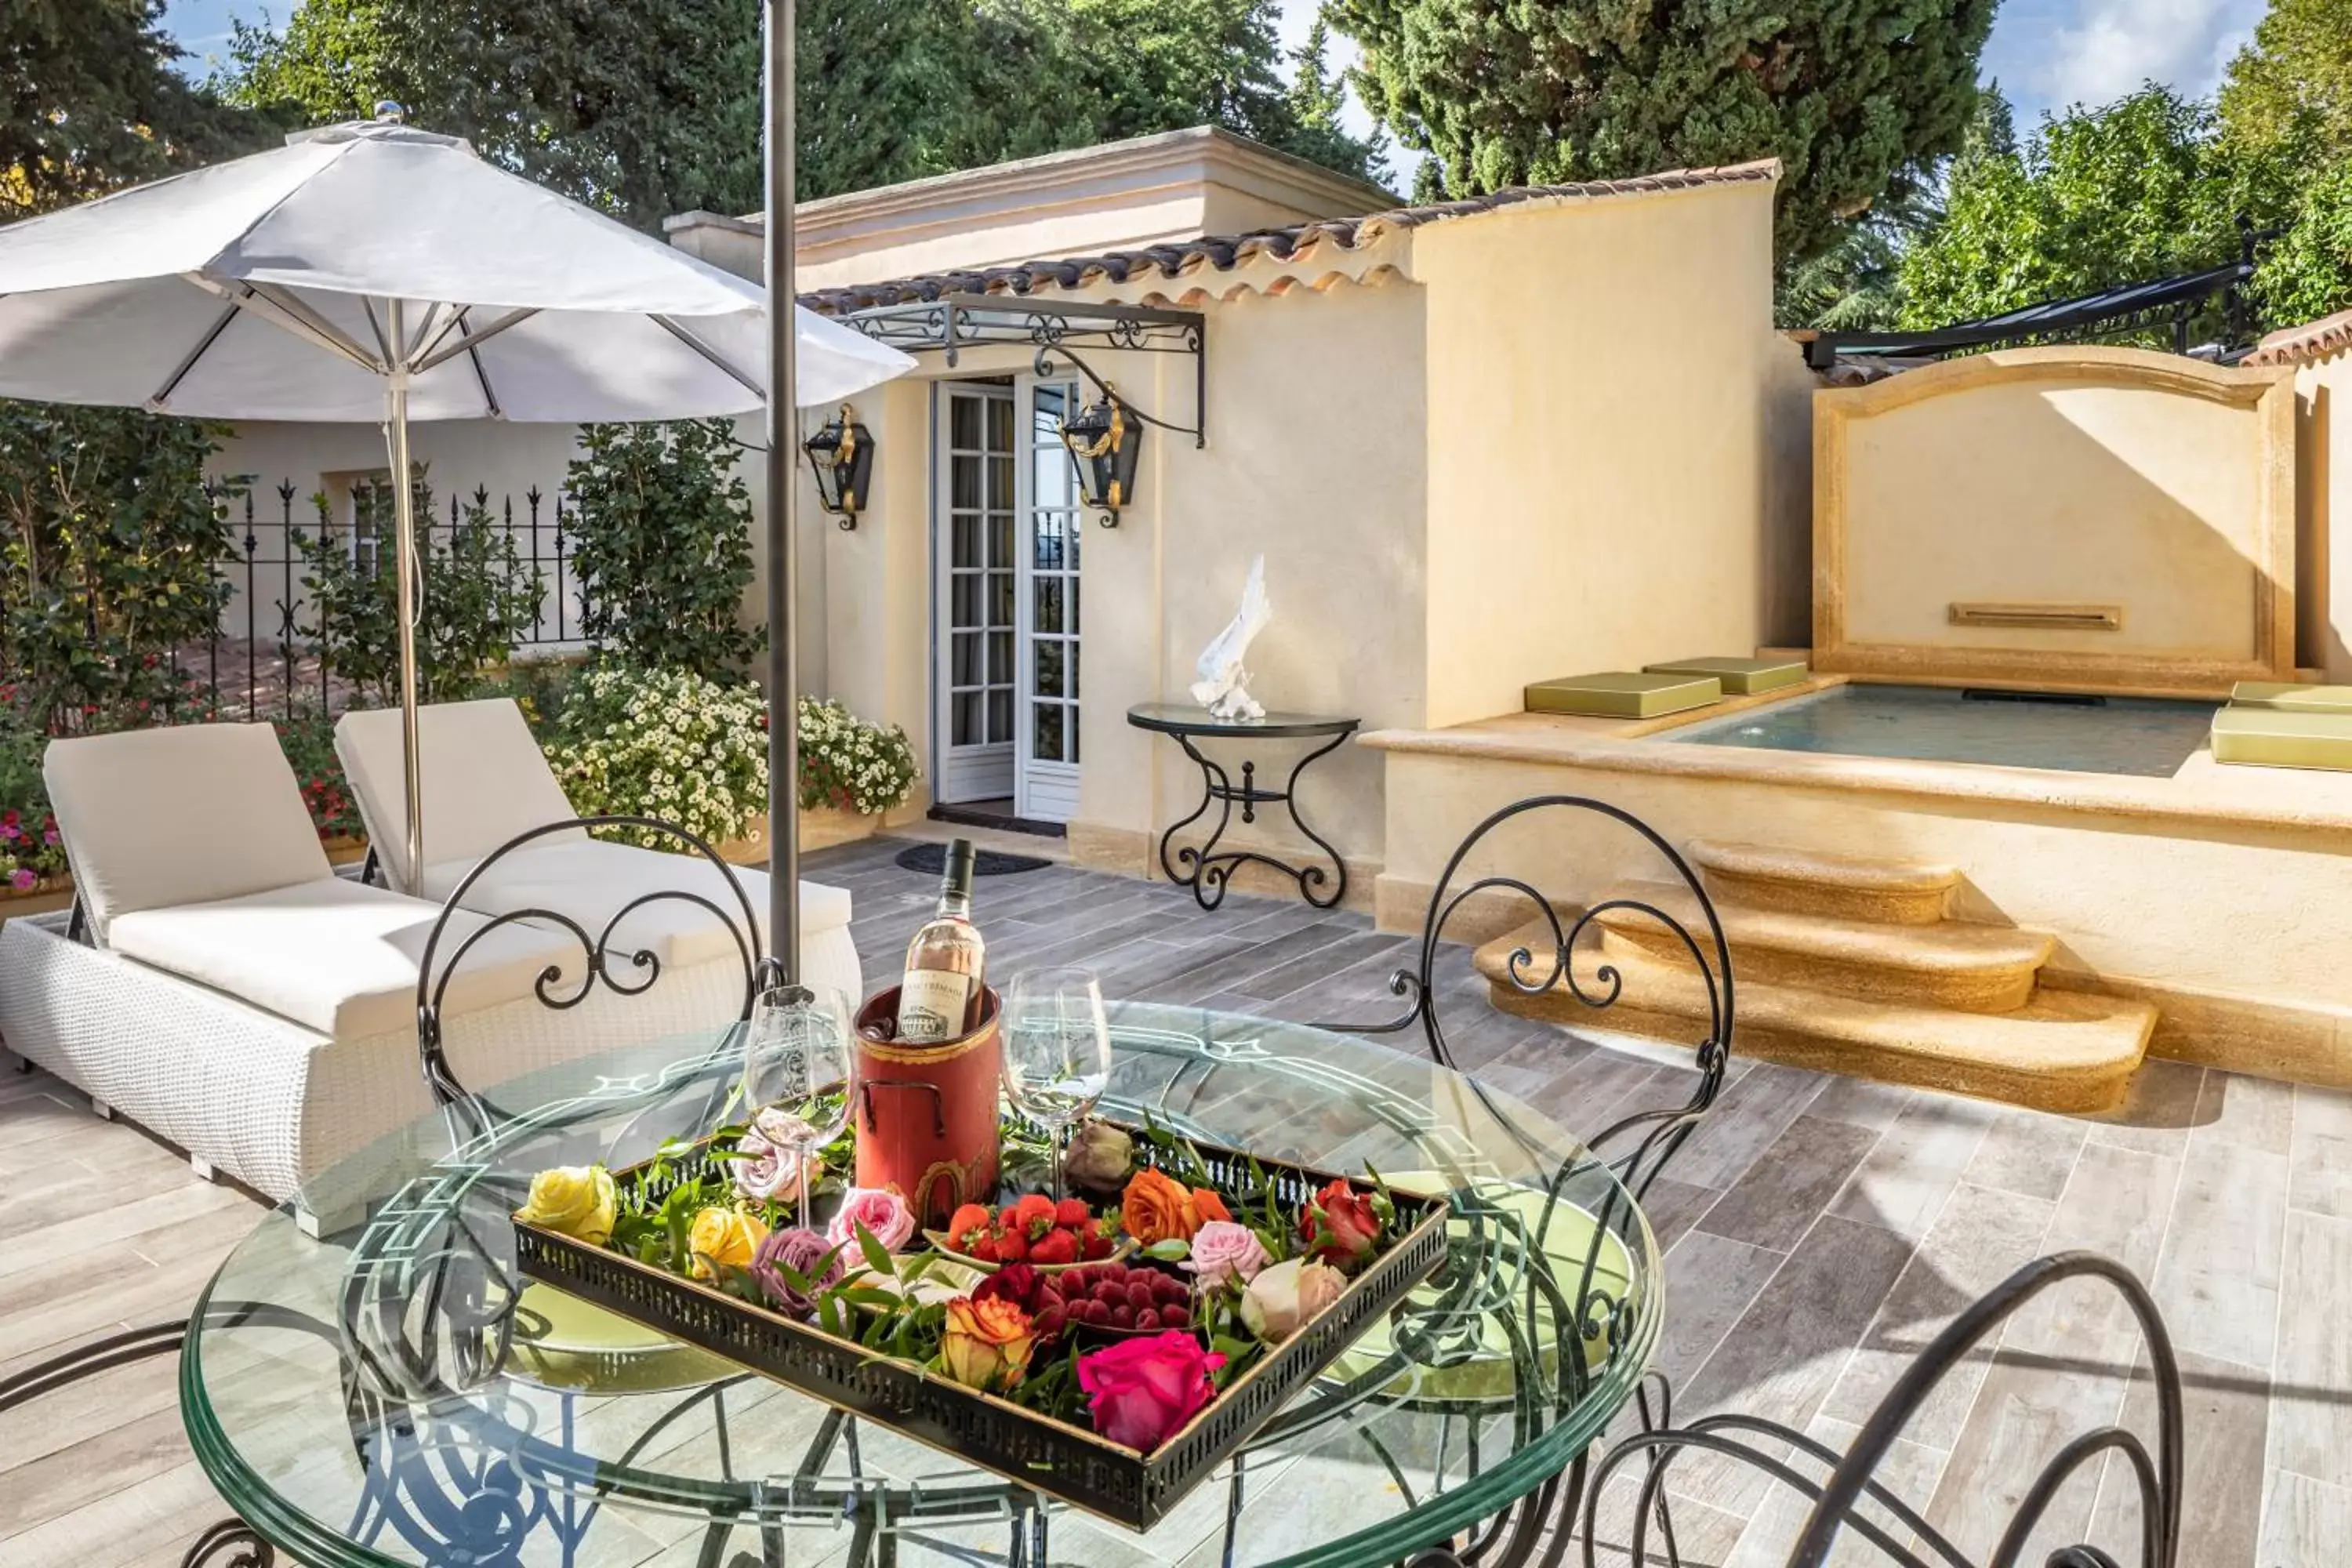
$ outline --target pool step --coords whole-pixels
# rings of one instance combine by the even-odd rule
[[[1741,981],[1801,987],[1864,999],[1985,1014],[2011,1012],[2030,1004],[2039,971],[2055,951],[2055,939],[2042,932],[1947,921],[1933,925],[1846,920],[1738,902],[1718,902],[1717,911]],[[1688,952],[1678,938],[1651,916],[1632,908],[1602,912],[1603,951],[1612,957],[1638,953],[1688,964]],[[1678,922],[1712,951],[1696,898],[1679,884],[1632,882],[1607,889],[1604,900],[1637,900]]]
[[[2077,1112],[2114,1109],[2141,1063],[2158,1014],[2146,1003],[2084,993],[2048,990],[2017,1011],[1994,1015],[1864,998],[1749,978],[1743,971],[1737,985],[1733,1052],[1815,1068],[1994,1099],[2051,1111]],[[1486,943],[1476,951],[1475,964],[1490,981],[1493,1004],[1505,1011],[1576,1026],[1601,1027],[1694,1045],[1704,1031],[1708,1001],[1695,969],[1635,951],[1610,958],[1622,981],[1618,1002],[1605,1009],[1586,1006],[1561,983],[1531,995],[1510,984],[1507,963],[1515,946],[1537,946],[1538,974],[1548,964],[1549,929],[1538,921]],[[1600,956],[1580,954],[1577,973],[1589,994],[1606,992],[1592,973]]]
[[[1753,908],[1843,921],[1871,921],[1906,926],[1931,926],[1944,921],[1950,895],[1962,879],[1956,867],[1936,863],[1897,863],[1720,840],[1698,839],[1685,845],[1684,854],[1704,872],[1707,888],[1719,902],[1736,902]]]

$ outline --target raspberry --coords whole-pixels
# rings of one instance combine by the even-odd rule
[[[1190,1293],[1184,1283],[1169,1275],[1160,1274],[1154,1279],[1153,1288],[1159,1300],[1164,1302],[1187,1299]]]
[[[1081,1198],[1070,1197],[1062,1199],[1055,1207],[1055,1220],[1058,1225],[1074,1229],[1083,1226],[1091,1217],[1087,1205]]]
[[[1135,1314],[1135,1328],[1139,1331],[1152,1331],[1160,1328],[1163,1321],[1160,1312],[1152,1309],[1144,1309]]]
[[[1175,1302],[1158,1309],[1160,1319],[1163,1326],[1172,1329],[1184,1329],[1190,1326],[1190,1308],[1181,1302]]]
[[[1137,1311],[1129,1306],[1123,1304],[1108,1310],[1108,1326],[1119,1330],[1131,1330],[1135,1325]]]
[[[1129,1300],[1124,1285],[1115,1280],[1105,1280],[1094,1287],[1091,1293],[1092,1299],[1107,1308],[1126,1303]]]
[[[1139,1312],[1155,1306],[1157,1298],[1148,1279],[1131,1279],[1126,1287],[1126,1300]]]

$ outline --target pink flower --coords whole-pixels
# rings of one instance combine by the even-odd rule
[[[827,1229],[827,1239],[835,1244],[855,1243],[855,1226],[862,1226],[887,1250],[897,1251],[913,1238],[917,1228],[915,1215],[902,1196],[891,1189],[852,1188]]]
[[[1214,1397],[1210,1373],[1225,1363],[1223,1355],[1207,1352],[1189,1332],[1172,1331],[1124,1341],[1080,1356],[1076,1366],[1079,1384],[1089,1397],[1089,1411],[1096,1430],[1108,1440],[1148,1454],[1182,1428],[1192,1416]]]
[[[802,1276],[813,1290],[822,1290],[838,1282],[845,1271],[844,1260],[837,1253],[821,1275],[814,1272],[818,1265],[834,1249],[825,1238],[812,1229],[797,1226],[772,1231],[757,1247],[748,1272],[772,1301],[796,1315],[811,1311],[813,1303],[807,1295],[793,1288],[779,1271],[778,1264]]]
[[[39,879],[37,874],[30,868],[19,868],[10,874],[10,885],[18,892],[31,891],[37,884]]]
[[[814,1131],[804,1121],[772,1108],[762,1112],[739,1140],[738,1151],[746,1157],[733,1162],[733,1181],[739,1194],[756,1201],[791,1201],[798,1196],[803,1177],[813,1173],[814,1160],[804,1164],[793,1158],[791,1150],[814,1141]]]
[[[1236,1221],[1212,1221],[1203,1224],[1191,1240],[1190,1260],[1183,1266],[1195,1273],[1203,1286],[1217,1287],[1234,1278],[1246,1284],[1270,1261],[1269,1254],[1255,1232]]]
[[[1240,1303],[1240,1316],[1252,1333],[1268,1344],[1281,1342],[1335,1300],[1346,1288],[1346,1279],[1337,1268],[1308,1258],[1294,1258],[1265,1268],[1249,1285]]]

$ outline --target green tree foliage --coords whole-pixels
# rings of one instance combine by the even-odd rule
[[[7,0],[0,38],[0,223],[72,203],[181,167],[249,149],[269,128],[185,84],[171,66],[184,52],[159,30],[163,0]]]
[[[591,7],[568,0],[305,0],[281,33],[241,24],[220,87],[236,102],[315,122],[362,116],[386,97],[406,105],[415,122],[465,137],[508,165],[650,232],[667,216],[697,207],[740,213],[761,207],[760,10],[756,0],[628,0]],[[1283,82],[1273,0],[804,0],[799,8],[798,192],[803,200],[1113,139],[1213,122],[1363,178],[1379,171],[1377,149],[1339,130],[1319,58],[1313,87],[1296,93]]]
[[[185,696],[171,651],[201,644],[212,635],[229,591],[214,568],[229,548],[226,517],[204,489],[203,464],[217,448],[218,429],[200,424],[0,400],[0,666],[29,711],[79,727],[139,721],[146,711]]]
[[[423,613],[415,642],[420,693],[425,702],[457,700],[474,695],[488,668],[503,662],[536,621],[545,591],[538,574],[524,563],[511,534],[499,527],[482,494],[463,506],[452,525],[434,529],[434,498],[421,465],[415,479],[415,518],[426,546],[421,550]],[[296,530],[290,538],[304,565],[303,597],[291,631],[299,642],[317,649],[328,674],[384,707],[399,701],[396,522],[390,497],[363,491],[352,531],[336,527],[327,496],[312,496],[320,524],[315,533]],[[371,547],[355,548],[354,534]]]
[[[1776,237],[1784,263],[1803,260],[1833,246],[1845,221],[1916,187],[1932,159],[1957,150],[1975,102],[1975,68],[1992,14],[1992,0],[1678,0],[1636,7],[1596,0],[1331,0],[1333,24],[1361,45],[1366,59],[1354,77],[1368,103],[1405,144],[1430,153],[1439,169],[1431,183],[1454,196],[1523,183],[1619,176],[1777,155],[1784,164]]]
[[[2352,0],[2273,0],[2250,45],[2233,59],[2220,98],[2220,111],[2229,137],[2242,146],[2340,157],[2352,149]]]
[[[585,602],[582,633],[595,651],[614,653],[642,668],[683,669],[722,680],[765,647],[766,630],[740,625],[739,606],[753,578],[748,489],[736,468],[740,457],[730,421],[719,419],[657,425],[605,424],[584,426],[563,487],[573,503],[566,523],[575,543],[572,563]]]

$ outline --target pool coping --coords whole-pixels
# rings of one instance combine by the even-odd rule
[[[2171,777],[2073,773],[1996,764],[1878,758],[1692,743],[1655,738],[1666,731],[1845,683],[1842,676],[1664,720],[1612,721],[1526,713],[1499,715],[1442,730],[1389,729],[1360,735],[1357,743],[1387,753],[1569,766],[1621,773],[1731,780],[1790,787],[2015,806],[2162,825],[2352,834],[2352,773],[2219,763],[2201,747]],[[2352,837],[2339,850],[2352,854]]]

